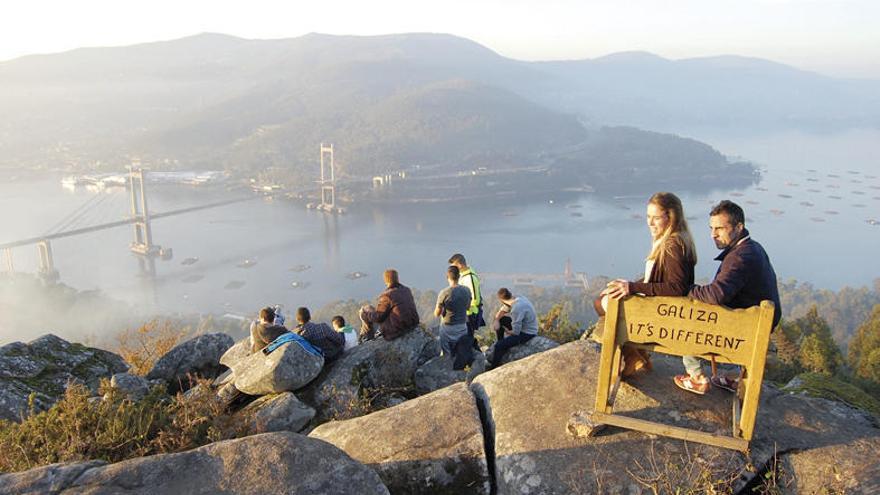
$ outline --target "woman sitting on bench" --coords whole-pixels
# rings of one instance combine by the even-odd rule
[[[652,247],[645,263],[644,278],[640,281],[630,281],[619,279],[611,281],[594,302],[594,306],[600,317],[593,335],[594,340],[601,341],[607,298],[619,299],[632,294],[639,294],[647,296],[685,296],[694,281],[694,267],[697,261],[696,250],[689,230],[680,199],[671,192],[658,192],[648,200],[646,217],[648,228],[652,237]],[[651,370],[650,355],[645,351],[628,346],[623,346],[624,365],[622,369],[622,376],[627,377],[642,369]]]

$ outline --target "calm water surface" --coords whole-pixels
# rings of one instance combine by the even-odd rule
[[[80,289],[100,289],[114,297],[168,311],[249,313],[267,303],[316,306],[342,298],[372,298],[382,289],[381,271],[392,265],[399,270],[404,284],[426,289],[443,287],[446,261],[453,252],[463,252],[479,271],[506,273],[561,273],[567,258],[575,270],[594,275],[632,277],[641,272],[650,241],[644,221],[644,197],[607,198],[589,194],[578,198],[548,197],[530,204],[448,205],[425,207],[356,207],[337,219],[284,201],[259,200],[154,221],[154,242],[174,250],[174,260],[156,262],[156,278],[143,277],[136,257],[127,250],[133,234],[129,226],[52,242],[57,266],[63,282]],[[743,205],[753,237],[765,246],[779,275],[831,289],[869,284],[880,275],[880,228],[865,221],[880,218],[880,131],[855,131],[831,135],[791,133],[745,138],[692,134],[726,153],[754,161],[765,169],[761,184],[734,192],[719,184],[716,190],[681,194],[700,256],[696,277],[712,277],[717,251],[709,238],[707,214],[712,204],[727,197]],[[127,193],[63,189],[57,176],[40,180],[0,184],[0,242],[41,235],[86,201],[101,202],[78,226],[124,218],[128,213]],[[150,210],[156,212],[215,201],[237,194],[220,190],[154,186],[149,193]],[[15,268],[21,271],[36,271],[36,247],[14,249]],[[356,270],[368,276],[352,281],[345,276]],[[237,267],[248,258],[256,262],[250,268]],[[190,257],[199,261],[188,265],[181,262]],[[311,266],[303,271],[291,270],[300,265]],[[294,282],[307,288],[292,288]]]

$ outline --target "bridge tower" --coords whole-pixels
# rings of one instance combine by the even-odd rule
[[[37,245],[39,257],[39,265],[38,274],[45,284],[53,284],[59,280],[59,273],[55,267],[53,253],[49,239],[40,241]]]
[[[14,273],[14,268],[12,252],[12,248],[4,248],[3,251],[5,261],[4,266],[4,271],[10,274]]]
[[[326,211],[334,211],[336,208],[336,201],[335,166],[334,161],[333,144],[326,145],[321,142],[320,149],[320,164],[321,168],[320,175],[321,178],[319,182],[320,186],[321,201],[319,209]]]
[[[134,240],[130,245],[131,252],[148,257],[160,256],[164,259],[171,259],[171,251],[153,243],[149,212],[147,202],[145,179],[145,169],[141,168],[138,161],[133,161],[130,170],[129,180],[131,199],[131,216],[134,221],[132,224],[134,228]]]

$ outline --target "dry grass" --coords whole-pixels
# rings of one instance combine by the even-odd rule
[[[47,411],[36,414],[32,413],[19,424],[0,420],[0,472],[20,471],[51,463],[98,459],[114,462],[146,455],[187,450],[213,442],[247,435],[252,422],[239,414],[232,416],[208,386],[208,381],[202,381],[189,398],[183,395],[169,396],[158,386],[140,401],[132,401],[106,383],[101,386],[106,394],[104,400],[94,400],[87,388],[79,384],[71,383],[62,399]]]
[[[115,351],[131,366],[130,373],[142,376],[147,374],[158,359],[168,352],[189,334],[189,328],[179,328],[167,321],[153,320],[135,329],[129,329],[120,333],[117,337],[117,345]]]

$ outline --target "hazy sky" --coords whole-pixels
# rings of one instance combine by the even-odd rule
[[[470,38],[508,57],[527,60],[590,58],[618,51],[646,50],[671,58],[725,54],[735,54],[766,58],[837,76],[880,78],[880,0],[513,0],[349,0],[248,0],[9,0],[0,11],[0,61],[27,54],[55,52],[85,46],[115,46],[182,37],[203,32],[218,32],[249,38],[277,38],[298,36],[310,32],[369,35],[405,32],[444,32]]]

